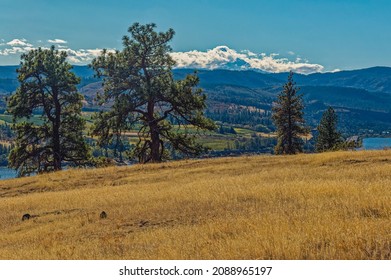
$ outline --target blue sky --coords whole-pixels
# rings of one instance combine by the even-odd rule
[[[18,64],[21,52],[37,46],[47,46],[56,42],[58,47],[68,51],[73,57],[75,64],[85,64],[103,48],[121,49],[121,39],[131,24],[135,22],[145,23],[154,22],[162,32],[172,26],[176,33],[171,45],[184,66],[187,62],[193,66],[208,67],[218,67],[225,58],[241,58],[252,65],[270,65],[270,71],[276,72],[300,64],[304,67],[310,67],[311,71],[332,71],[336,69],[354,69],[375,66],[391,66],[391,1],[383,0],[330,0],[326,1],[318,0],[277,0],[273,1],[251,0],[209,0],[185,1],[174,0],[154,1],[114,0],[108,1],[94,0],[78,0],[57,1],[51,0],[0,0],[0,65]],[[209,62],[200,66],[194,61],[188,62],[186,52],[197,50],[193,57],[207,58]],[[216,64],[213,59],[221,60]],[[216,48],[224,45],[228,48]],[[221,52],[222,49],[230,52]]]

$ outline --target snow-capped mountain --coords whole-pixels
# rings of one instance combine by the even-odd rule
[[[176,68],[189,68],[215,70],[215,69],[236,70],[254,70],[264,72],[269,72],[276,73],[293,71],[297,73],[307,74],[321,72],[325,69],[322,65],[310,63],[297,57],[294,61],[281,57],[277,54],[273,53],[269,55],[263,53],[257,54],[248,50],[241,51],[237,51],[226,46],[219,46],[206,51],[200,51],[196,50],[185,52],[172,52],[171,55],[177,63]]]

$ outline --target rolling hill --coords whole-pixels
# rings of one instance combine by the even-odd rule
[[[180,161],[161,164],[140,165],[86,170],[70,170],[25,178],[0,181],[0,259],[227,259],[391,259],[391,175],[391,151],[360,151],[288,156],[260,156]],[[24,214],[32,216],[29,220],[21,221]],[[102,211],[107,213],[107,219],[99,218]]]
[[[307,75],[299,74],[295,74],[295,80],[298,85],[315,86],[344,87],[362,89],[371,92],[386,92],[391,93],[391,67],[373,67],[373,68],[345,71],[330,73],[316,73]],[[203,87],[209,87],[217,85],[233,85],[251,88],[266,88],[272,86],[279,86],[286,81],[287,73],[263,73],[249,70],[245,71],[241,71],[221,70],[218,69],[214,70],[196,70],[200,79],[200,85]],[[17,75],[16,72],[17,66],[0,66],[0,80],[16,80]],[[87,66],[74,66],[73,71],[76,75],[86,80],[94,78],[94,72]],[[174,76],[177,78],[182,78],[187,74],[194,73],[195,69],[174,69]],[[0,84],[0,89],[4,88]]]
[[[347,134],[362,134],[374,129],[377,135],[391,130],[391,68],[385,67],[374,67],[372,68],[331,73],[318,73],[307,75],[295,74],[294,78],[300,88],[305,100],[305,116],[307,121],[311,126],[315,127],[325,109],[329,106],[335,107],[341,120],[340,129]],[[198,70],[197,74],[200,79],[200,85],[208,96],[208,111],[214,111],[233,106],[255,107],[263,110],[270,111],[273,103],[286,80],[288,73],[262,73],[254,71],[233,71],[216,69],[218,70]],[[85,108],[91,110],[98,110],[93,101],[96,94],[101,88],[101,81],[95,78],[91,69],[86,66],[74,66],[73,71],[82,78],[79,88],[81,93],[85,95],[86,99]],[[17,87],[16,72],[16,66],[0,66],[0,94],[7,95]],[[194,73],[194,69],[174,69],[174,77],[180,79],[191,73]],[[0,102],[0,107],[5,107],[4,96]]]

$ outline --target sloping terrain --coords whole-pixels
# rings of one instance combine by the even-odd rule
[[[71,170],[26,178],[0,181],[0,259],[391,259],[391,151],[383,151],[339,152],[319,154],[288,156],[261,156],[181,161],[168,163],[85,170]],[[27,213],[31,215],[30,219],[22,221],[22,216]],[[108,217],[102,220],[99,214],[104,210]]]

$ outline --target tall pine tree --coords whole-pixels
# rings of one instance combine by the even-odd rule
[[[283,86],[283,90],[278,96],[278,98],[272,109],[273,113],[272,118],[277,129],[277,144],[274,149],[276,154],[295,154],[298,152],[302,152],[303,148],[303,141],[301,137],[308,133],[308,130],[305,126],[305,122],[303,116],[303,111],[304,107],[302,97],[293,79],[293,72],[290,72],[287,83]]]
[[[335,149],[337,145],[341,143],[341,134],[337,130],[337,115],[332,107],[329,107],[322,116],[320,123],[317,128],[319,133],[316,144],[316,149],[318,152],[322,152]]]
[[[187,75],[183,80],[175,80],[172,71],[175,62],[170,55],[171,48],[168,43],[175,36],[172,28],[165,32],[157,32],[155,24],[142,25],[135,23],[127,29],[131,36],[123,36],[123,50],[112,53],[105,51],[91,63],[98,76],[103,78],[104,94],[98,97],[101,104],[113,104],[110,111],[102,112],[96,116],[93,134],[99,136],[101,144],[107,143],[136,124],[139,124],[138,135],[139,140],[131,154],[142,163],[162,161],[167,155],[168,150],[172,149],[187,155],[196,155],[204,151],[203,147],[195,141],[195,136],[188,132],[190,128],[213,130],[216,126],[212,121],[204,116],[206,96],[198,86],[199,80],[196,75]]]
[[[81,116],[82,101],[83,97],[77,90],[76,86],[80,81],[71,70],[72,66],[66,61],[67,56],[66,52],[60,52],[53,47],[49,49],[38,48],[22,55],[22,63],[17,71],[20,85],[8,101],[8,112],[13,115],[16,134],[15,146],[9,156],[9,166],[18,170],[20,176],[35,172],[44,172],[61,170],[64,162],[77,165],[85,163],[89,156],[89,150],[82,133],[86,123]],[[39,120],[34,120],[33,115],[39,115]]]

